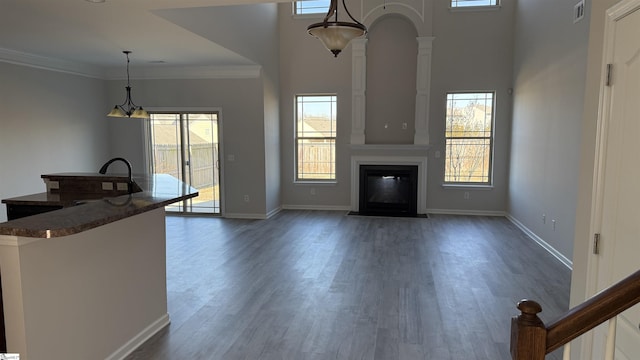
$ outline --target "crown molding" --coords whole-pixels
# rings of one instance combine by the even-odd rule
[[[212,65],[210,66],[176,67],[149,66],[145,67],[136,66],[135,72],[131,78],[136,79],[238,79],[256,78],[260,76],[262,67],[258,65],[226,65],[220,66]],[[29,67],[106,80],[120,80],[127,78],[122,67],[106,68],[31,54],[4,48],[0,48],[0,62],[4,62]]]
[[[46,70],[59,72],[93,78],[104,78],[104,72],[102,68],[85,64],[63,60],[46,57],[22,52],[4,48],[0,48],[0,62],[4,62],[19,65],[31,67]]]
[[[165,67],[155,66],[141,67],[137,66],[131,75],[131,79],[142,80],[148,80],[157,79],[161,80],[174,79],[241,79],[256,78],[260,77],[262,67],[259,65],[213,65],[209,66],[179,67]],[[122,68],[109,68],[105,75],[105,80],[127,80]]]

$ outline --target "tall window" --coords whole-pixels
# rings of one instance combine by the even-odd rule
[[[335,180],[335,154],[337,97],[333,95],[298,95],[296,99],[296,120],[295,124],[296,144],[296,180]]]
[[[495,6],[499,5],[499,0],[451,0],[451,7],[453,8],[476,7],[480,7]]]
[[[329,8],[330,4],[330,0],[309,0],[307,1],[295,1],[294,3],[295,15],[312,14],[326,14]]]
[[[446,132],[445,136],[446,144],[445,173],[444,179],[445,183],[481,184],[486,185],[491,183],[493,135],[494,92],[484,92],[480,93],[447,93],[446,122]]]

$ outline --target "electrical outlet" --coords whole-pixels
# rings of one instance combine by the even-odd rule
[[[463,197],[464,195],[464,199],[467,200],[470,198],[470,193],[467,191],[465,191]]]
[[[113,183],[111,182],[102,182],[102,190],[113,190]]]
[[[128,184],[126,183],[119,182],[115,185],[117,185],[117,190],[123,191],[128,190]]]
[[[542,223],[545,224],[546,224],[546,214],[543,213],[542,216]]]
[[[552,221],[552,230],[555,231],[556,229],[556,221],[554,218]]]
[[[246,203],[250,202],[250,200],[249,195],[244,195],[244,202],[248,202]]]
[[[407,130],[408,126],[409,125],[405,122],[403,123],[402,124],[402,128],[403,130]]]
[[[312,195],[316,195],[316,190],[315,188],[311,188],[310,190],[310,194]]]

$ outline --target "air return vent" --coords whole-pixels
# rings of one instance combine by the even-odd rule
[[[585,12],[585,1],[581,0],[574,6],[573,15],[573,20],[574,24],[580,21],[584,18]]]

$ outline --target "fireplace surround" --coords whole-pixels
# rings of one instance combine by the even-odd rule
[[[414,165],[360,165],[359,176],[359,215],[376,215],[413,217],[417,216],[417,201],[418,167]]]
[[[371,153],[367,155],[354,154],[351,158],[351,210],[355,213],[360,213],[360,166],[365,165],[394,166],[412,166],[417,169],[416,200],[416,214],[421,215],[426,214],[427,161],[426,155],[418,155],[416,153],[425,154],[427,150],[427,146],[406,145],[406,146],[393,145],[389,146],[375,146],[367,145],[353,146],[352,144],[352,149],[359,153]],[[388,152],[393,151],[399,155],[378,155],[380,151]]]

